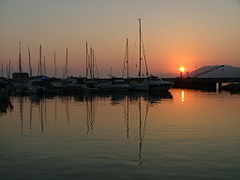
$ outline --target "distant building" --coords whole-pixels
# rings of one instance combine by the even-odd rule
[[[13,81],[24,82],[29,80],[29,74],[27,73],[13,73],[12,76]]]

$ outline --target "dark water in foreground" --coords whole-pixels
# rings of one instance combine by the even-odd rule
[[[210,179],[236,179],[240,179],[240,95],[233,95],[226,93],[205,92],[175,89],[170,94],[158,95],[136,94],[131,96],[121,95],[62,97],[56,97],[41,99],[34,97],[15,97],[11,99],[13,109],[0,114],[0,179],[87,179]]]

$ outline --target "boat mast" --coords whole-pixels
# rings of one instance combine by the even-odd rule
[[[147,63],[145,50],[144,45],[142,42],[143,52],[143,57],[144,61],[146,70],[145,68],[146,72],[147,79],[149,76]]]
[[[68,76],[68,48],[66,48],[66,60],[65,71],[65,75],[67,79]]]
[[[129,55],[128,42],[128,37],[126,40],[126,57],[127,71],[127,79],[129,79]]]
[[[38,70],[37,74],[39,77],[40,73],[40,70],[39,59],[38,62]]]
[[[45,60],[45,56],[43,57],[44,59],[44,76],[46,76],[46,69]]]
[[[101,77],[100,76],[99,71],[97,64],[97,62],[96,55],[94,59],[95,65],[95,69],[97,74],[97,78]]]
[[[39,53],[39,68],[40,76],[42,76],[42,47],[40,44]]]
[[[90,72],[90,78],[93,79],[93,65],[92,61],[93,55],[93,50],[91,46],[90,48],[90,55],[89,62],[90,60],[89,65],[90,70],[89,68]]]
[[[94,80],[95,76],[94,71],[95,70],[95,66],[94,62],[95,58],[94,49],[92,49],[92,75]]]
[[[90,48],[90,68],[91,74],[90,72],[91,76],[91,79],[93,79],[93,50],[94,49]]]
[[[125,49],[124,60],[123,67],[122,78],[124,78],[126,74],[126,77],[128,80],[129,78],[129,57],[128,42],[128,38],[126,38],[126,44]]]
[[[85,59],[86,67],[86,80],[88,77],[88,44],[86,41],[86,53],[85,51],[86,55]]]
[[[2,79],[3,77],[3,65],[2,63],[1,74]]]
[[[8,63],[6,66],[6,78],[9,79],[8,76]]]
[[[142,54],[142,33],[141,22],[141,18],[137,19],[139,20],[139,72],[138,75],[140,79],[141,77],[141,68]]]
[[[28,45],[28,49],[29,61],[29,69],[30,77],[32,77],[32,69],[31,62],[30,49]]]
[[[19,43],[19,72],[22,73],[22,69],[21,58],[21,40]]]
[[[9,60],[9,64],[8,75],[8,79],[12,78],[11,77],[11,60]]]
[[[56,79],[57,73],[56,60],[56,51],[54,51],[54,76]]]

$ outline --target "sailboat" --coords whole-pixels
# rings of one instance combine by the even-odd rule
[[[111,87],[112,91],[128,91],[130,87],[129,84],[130,83],[125,82],[124,77],[125,71],[126,69],[126,77],[128,81],[129,79],[129,58],[128,41],[128,37],[126,40],[126,46],[124,63],[123,70],[122,78],[112,78],[111,81]]]
[[[128,51],[128,37],[126,40],[126,46],[125,57],[123,67],[123,71],[122,78],[117,77],[113,77],[112,74],[112,68],[111,71],[111,78],[109,80],[101,81],[103,82],[98,82],[97,87],[100,89],[98,90],[109,92],[109,91],[114,92],[130,91],[129,90],[130,88],[129,83],[125,82],[124,77],[125,72],[126,72],[127,80],[129,80],[129,73],[128,56],[129,58]]]
[[[152,74],[149,78],[148,73],[146,59],[144,50],[143,52],[141,51],[145,49],[143,48],[142,35],[142,31],[141,20],[139,17],[138,21],[139,19],[139,68],[138,77],[137,81],[131,83],[130,89],[134,91],[168,91],[173,85],[173,83],[172,82],[164,81],[156,76],[152,76]],[[146,70],[147,78],[142,78],[142,61],[144,60],[146,68]],[[144,54],[144,59],[143,57]]]
[[[95,64],[96,66],[95,61],[96,61],[94,53],[94,49],[90,47],[90,53],[88,53],[88,45],[86,41],[86,77],[84,86],[82,86],[83,91],[90,92],[95,92],[99,91],[99,88],[97,86],[97,82],[95,78],[95,67],[96,69]],[[88,75],[90,75],[90,79],[88,79]]]
[[[149,84],[147,80],[142,78],[142,68],[141,70],[142,66],[142,33],[141,20],[140,18],[138,19],[139,23],[139,64],[138,79],[130,84],[130,90],[137,91],[148,91],[149,89]]]

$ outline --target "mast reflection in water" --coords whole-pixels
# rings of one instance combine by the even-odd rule
[[[166,179],[180,179],[177,177],[188,177],[192,180],[196,177],[210,179],[220,177],[228,177],[228,179],[238,179],[240,162],[238,154],[240,148],[239,141],[239,121],[240,113],[236,108],[240,106],[240,94],[231,95],[227,93],[217,93],[175,89],[170,92],[161,94],[135,93],[91,94],[51,97],[40,97],[36,96],[22,97],[11,97],[8,105],[1,106],[0,121],[0,136],[1,142],[0,149],[1,165],[0,173],[3,178],[14,179],[15,176],[48,179],[49,175],[42,172],[49,172],[55,179],[64,179],[71,174],[74,179],[116,179],[116,174],[122,179],[155,179],[159,177]],[[28,167],[28,172],[24,171]]]

